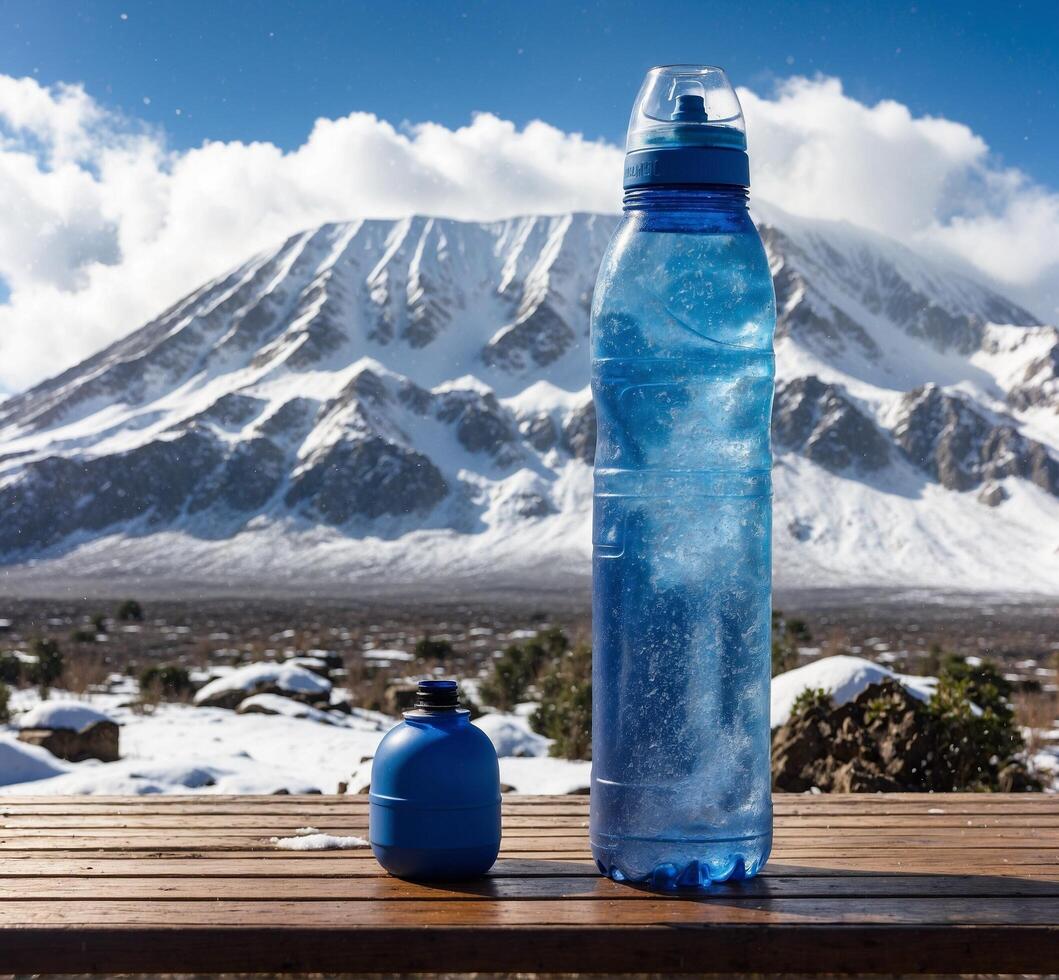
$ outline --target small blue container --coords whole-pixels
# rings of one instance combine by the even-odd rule
[[[482,875],[496,862],[501,838],[499,766],[495,750],[486,734],[470,723],[470,712],[460,707],[456,681],[424,681],[419,684],[414,709],[404,713],[404,721],[385,735],[374,757],[371,778],[369,833],[371,846],[379,863],[394,876],[415,880],[458,880]]]

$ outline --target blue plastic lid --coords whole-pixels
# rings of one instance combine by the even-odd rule
[[[652,68],[647,74],[633,108],[628,131],[624,184],[626,189],[648,186],[718,184],[749,186],[749,170],[743,117],[738,98],[723,69],[710,66],[676,65]]]

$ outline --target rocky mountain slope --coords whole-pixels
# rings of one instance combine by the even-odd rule
[[[428,218],[331,224],[296,236],[199,289],[137,331],[66,372],[0,404],[0,560],[10,569],[74,575],[146,575],[227,583],[404,582],[462,578],[553,585],[583,581],[588,568],[594,417],[587,382],[587,316],[596,269],[616,218],[574,214],[478,224]],[[777,582],[804,585],[929,585],[1010,591],[1059,589],[1058,331],[980,284],[894,242],[845,225],[805,222],[766,207],[756,214],[771,260],[780,312],[775,413]]]

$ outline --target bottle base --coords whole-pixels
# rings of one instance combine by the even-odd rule
[[[602,836],[592,839],[592,851],[599,872],[615,881],[642,885],[663,892],[707,890],[713,883],[748,879],[757,874],[767,861],[771,848],[772,832],[749,837],[699,841],[685,840],[664,841]]]
[[[472,879],[485,874],[495,864],[499,849],[493,845],[474,847],[442,849],[425,849],[388,846],[372,843],[372,850],[379,864],[388,872],[396,877],[414,881],[455,881]]]

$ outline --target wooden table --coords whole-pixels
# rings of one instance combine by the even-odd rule
[[[1036,795],[777,796],[776,847],[765,872],[752,882],[716,886],[707,896],[663,897],[603,879],[595,873],[587,845],[587,799],[575,797],[507,799],[502,857],[487,879],[464,884],[416,885],[386,877],[367,850],[296,852],[277,849],[268,839],[311,826],[332,834],[366,834],[368,805],[363,797],[12,798],[0,801],[0,973],[81,972],[345,971],[836,972],[1049,972],[1059,969],[1059,798]]]

